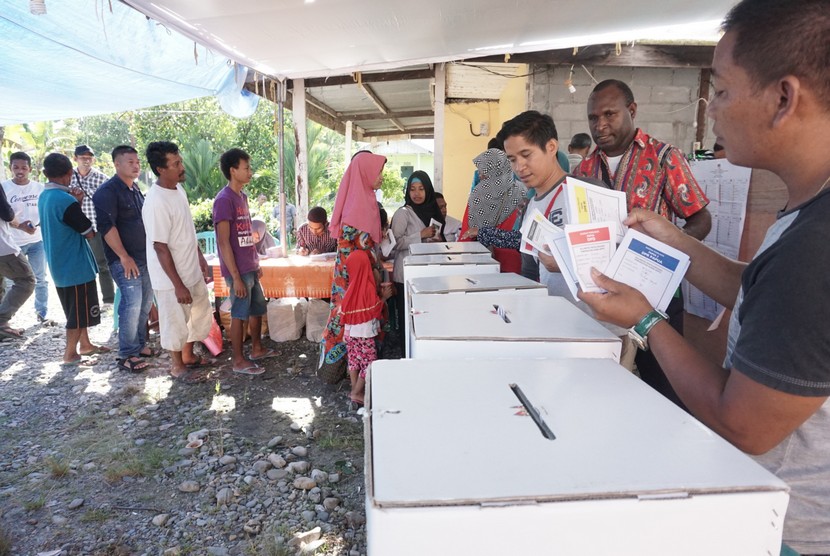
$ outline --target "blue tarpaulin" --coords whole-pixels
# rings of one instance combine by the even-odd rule
[[[47,14],[31,15],[28,0],[0,0],[0,125],[58,119],[116,112],[213,95],[227,112],[238,117],[247,117],[255,110],[258,97],[242,89],[247,69],[199,45],[116,0],[45,0]]]

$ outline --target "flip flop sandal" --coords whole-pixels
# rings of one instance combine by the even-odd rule
[[[85,357],[96,355],[109,353],[113,350],[105,346],[94,346],[94,349],[88,352],[84,353],[79,352],[81,356],[87,356]]]
[[[214,366],[218,360],[209,358],[201,357],[199,361],[189,364],[184,365],[189,369],[196,369],[206,367],[210,367]]]
[[[150,353],[146,354],[141,352],[138,353],[138,356],[144,358],[151,358],[158,357],[161,353],[161,351],[153,349],[154,348],[146,348],[150,350]]]
[[[140,360],[135,360],[132,358],[128,358],[126,359],[119,359],[117,363],[119,369],[127,372],[137,374],[145,371],[151,367],[147,362]]]
[[[261,355],[257,356],[250,355],[248,360],[254,361],[258,361],[278,356],[280,354],[276,350],[272,349],[268,349],[266,352]]]
[[[63,368],[74,368],[80,366],[82,362],[82,361],[79,357],[79,359],[68,362],[61,362],[60,365]]]
[[[170,375],[173,380],[177,382],[181,382],[187,384],[194,384],[208,382],[210,379],[208,372],[195,370],[187,370],[187,371],[178,376]]]
[[[23,335],[22,330],[15,329],[7,325],[0,327],[0,338],[18,339],[22,339]]]
[[[238,374],[254,376],[260,375],[264,373],[266,369],[262,367],[255,365],[245,366],[243,369],[232,369],[234,373]]]

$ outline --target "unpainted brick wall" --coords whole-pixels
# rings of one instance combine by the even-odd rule
[[[532,74],[530,84],[530,108],[551,114],[554,119],[560,139],[560,150],[567,151],[566,147],[572,135],[581,132],[589,133],[587,118],[587,99],[595,83],[607,79],[618,79],[624,81],[632,88],[638,107],[635,123],[647,133],[659,139],[673,144],[685,152],[691,151],[696,134],[696,113],[700,74],[700,69],[591,66],[586,66],[588,71],[579,66],[574,66],[573,83],[577,91],[571,94],[565,84],[569,76],[571,65],[559,66],[537,64],[532,66]],[[707,120],[707,127],[702,146],[710,149],[715,139],[711,131],[711,121]],[[701,110],[706,105],[700,102]]]

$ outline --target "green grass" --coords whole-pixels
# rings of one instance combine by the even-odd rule
[[[24,509],[28,512],[40,510],[45,504],[46,500],[45,496],[40,496],[30,500],[25,501],[23,505]]]
[[[114,517],[108,510],[97,508],[99,509],[92,509],[87,511],[80,517],[80,521],[85,523],[98,522],[104,522]]]
[[[155,446],[149,446],[142,449],[129,451],[123,450],[118,452],[113,456],[112,461],[105,471],[104,476],[105,481],[111,484],[115,484],[127,476],[134,477],[141,477],[149,475],[163,468],[165,462],[173,461],[173,453],[166,449]]]
[[[65,460],[61,459],[54,458],[50,458],[46,461],[51,477],[56,479],[64,477],[68,474],[70,469],[69,465]]]
[[[0,556],[12,556],[13,543],[10,535],[6,531],[6,530],[0,527]]]

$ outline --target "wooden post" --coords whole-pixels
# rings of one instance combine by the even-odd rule
[[[280,80],[277,84],[278,126],[279,175],[279,198],[280,230],[279,234],[280,243],[286,255],[288,251],[287,235],[285,226],[286,218],[285,193],[285,168],[284,145],[284,108],[286,96],[286,85],[284,80]]]
[[[295,141],[295,198],[296,214],[293,224],[295,229],[300,218],[305,218],[309,208],[308,159],[307,155],[308,151],[306,107],[306,93],[304,85],[304,79],[293,79],[292,109],[294,119]]]
[[[697,122],[695,141],[701,144],[702,148],[707,146],[703,146],[703,140],[705,135],[707,122],[707,110],[710,90],[711,70],[706,68],[700,70],[700,82],[697,106]],[[699,99],[704,99],[705,101]]]
[[[347,120],[345,123],[345,147],[344,158],[345,165],[347,168],[352,156],[353,146],[353,141],[352,136],[353,124],[351,120]]]
[[[434,111],[434,169],[433,182],[436,191],[443,192],[443,186],[444,142],[445,112],[446,76],[445,64],[437,64],[435,70]]]

